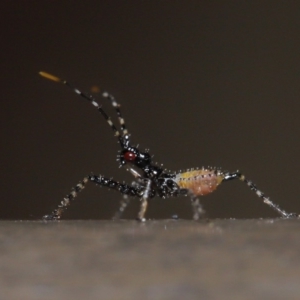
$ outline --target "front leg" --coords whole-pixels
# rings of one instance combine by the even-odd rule
[[[85,186],[88,181],[92,182],[98,185],[105,186],[112,189],[116,190],[125,195],[136,197],[141,197],[144,193],[144,189],[137,187],[132,186],[125,184],[100,176],[91,175],[86,177],[73,188],[72,192],[65,197],[57,209],[53,210],[51,214],[43,217],[44,220],[59,220],[64,212],[78,194],[79,192],[83,190]]]
[[[118,209],[115,213],[112,219],[115,220],[119,220],[127,207],[130,203],[130,199],[128,195],[124,194],[123,197],[123,198],[120,202],[119,208]],[[141,190],[143,187],[135,181],[133,181],[131,185],[135,188],[139,190]]]
[[[66,196],[61,202],[56,209],[53,210],[51,214],[43,216],[43,220],[59,220],[64,212],[78,194],[80,192],[84,189],[86,184],[89,180],[89,179],[88,175],[87,177],[84,177],[82,181],[81,181],[72,189],[71,193]]]

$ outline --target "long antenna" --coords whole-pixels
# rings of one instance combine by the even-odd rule
[[[101,114],[115,133],[115,135],[119,140],[122,146],[123,142],[123,138],[122,140],[120,133],[116,127],[111,120],[111,119],[102,108],[102,106],[98,104],[93,96],[82,92],[76,88],[72,86],[69,82],[46,72],[41,71],[40,73],[39,71],[39,75],[47,79],[51,80],[55,82],[61,83],[67,86],[73,90],[76,94],[84,98],[90,102],[93,106],[97,108],[97,109]],[[125,127],[121,129],[124,131]]]
[[[120,124],[120,128],[123,135],[123,136],[128,134],[128,131],[125,124],[125,121],[122,115],[120,108],[121,105],[115,100],[114,96],[108,93],[109,92],[104,92],[103,94],[102,92],[102,97],[107,98],[111,101],[111,103],[115,110],[117,114],[118,119]]]

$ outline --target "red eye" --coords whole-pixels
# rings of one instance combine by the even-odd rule
[[[132,152],[128,151],[125,153],[124,154],[124,159],[129,162],[131,162],[135,160],[136,156],[136,154]]]

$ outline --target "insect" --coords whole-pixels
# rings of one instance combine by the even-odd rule
[[[234,172],[230,172],[215,168],[211,168],[191,169],[184,172],[172,173],[156,165],[152,162],[152,158],[148,151],[141,151],[135,146],[130,143],[130,136],[126,127],[125,122],[120,109],[120,105],[110,93],[106,92],[102,92],[102,97],[110,101],[117,114],[119,125],[119,130],[117,127],[92,95],[82,92],[73,86],[68,82],[46,72],[38,73],[43,77],[56,82],[61,83],[72,89],[76,94],[89,101],[98,111],[106,121],[111,128],[119,142],[121,149],[117,157],[120,167],[128,165],[128,171],[134,176],[134,182],[130,185],[113,180],[103,176],[90,175],[83,178],[61,202],[55,210],[50,214],[43,217],[46,220],[58,220],[80,191],[84,189],[86,184],[89,182],[115,190],[120,192],[124,197],[117,212],[116,217],[120,217],[122,213],[130,202],[128,197],[136,197],[140,199],[140,209],[136,218],[144,223],[148,200],[156,196],[163,198],[174,196],[185,195],[190,197],[193,211],[193,219],[197,220],[204,215],[204,211],[199,201],[199,197],[206,195],[214,191],[221,183],[236,179],[243,182],[261,198],[263,202],[275,210],[282,218],[299,217],[293,213],[288,213],[275,204],[258,189],[255,184],[238,171]]]

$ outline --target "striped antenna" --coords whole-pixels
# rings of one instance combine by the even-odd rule
[[[65,85],[72,89],[75,93],[89,101],[93,106],[97,108],[97,109],[101,114],[115,133],[115,135],[119,140],[122,146],[123,143],[123,139],[121,137],[120,133],[116,127],[111,120],[111,119],[102,108],[95,100],[95,98],[91,95],[82,92],[76,88],[72,86],[69,82],[46,72],[41,71],[40,73],[39,71],[39,75],[45,78]],[[122,125],[121,121],[122,119],[120,111],[116,108],[120,123]],[[125,135],[124,131],[125,127],[124,126],[124,129],[121,125],[121,129]],[[113,101],[113,106],[116,107],[114,103]],[[116,105],[119,105],[116,103],[115,101]]]
[[[102,95],[102,97],[109,99],[111,102],[111,103],[115,110],[116,111],[120,126],[123,136],[128,134],[128,131],[125,124],[125,121],[121,113],[120,107],[122,106],[115,100],[114,96],[110,94],[107,92],[103,92]]]

